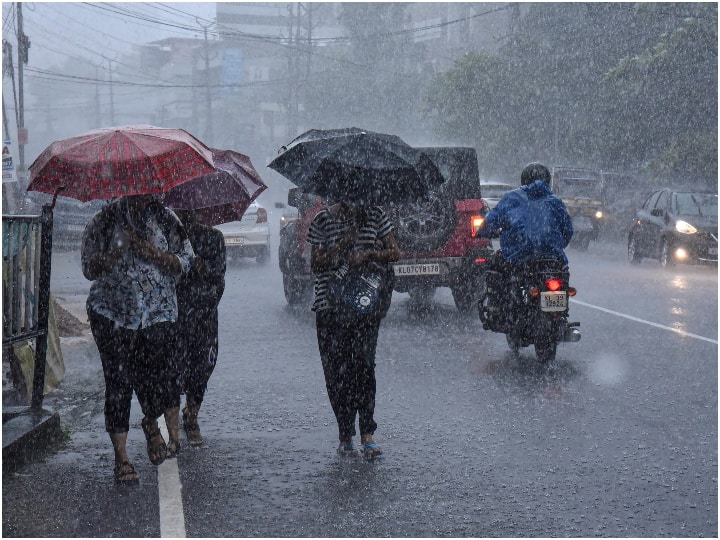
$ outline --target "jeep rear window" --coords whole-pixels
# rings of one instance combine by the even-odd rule
[[[476,153],[473,148],[459,147],[422,147],[418,148],[427,155],[439,169],[446,181],[438,189],[455,200],[470,199],[481,199],[480,183]]]

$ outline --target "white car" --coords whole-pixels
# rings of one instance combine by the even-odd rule
[[[494,208],[505,193],[520,186],[500,182],[490,181],[481,181],[480,184],[482,198],[488,205],[491,209]]]
[[[235,259],[239,257],[254,257],[258,263],[266,262],[270,255],[270,234],[266,209],[254,202],[244,212],[241,220],[227,223],[216,226],[224,235],[227,256]]]

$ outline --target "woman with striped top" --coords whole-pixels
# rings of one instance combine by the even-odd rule
[[[328,302],[328,279],[333,272],[346,272],[349,268],[369,262],[386,264],[399,258],[400,251],[392,232],[392,225],[383,209],[379,207],[354,206],[341,202],[318,212],[311,224],[307,239],[311,246],[311,266],[315,276],[315,297],[312,309],[316,312],[316,325],[319,349],[328,394],[338,425],[340,442],[338,452],[342,457],[351,457],[360,455],[353,443],[355,432],[355,418],[359,415],[360,440],[365,458],[371,459],[381,455],[382,451],[372,438],[377,426],[374,417],[376,385],[375,372],[375,354],[380,322],[383,315],[366,315],[341,313],[332,308]]]

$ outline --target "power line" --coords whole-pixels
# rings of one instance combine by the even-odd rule
[[[26,68],[27,71],[35,73],[34,78],[62,82],[85,84],[111,84],[121,86],[148,88],[206,88],[207,85],[211,88],[240,88],[270,85],[282,82],[288,82],[286,78],[261,81],[255,81],[248,83],[239,84],[235,83],[219,84],[165,84],[143,83],[128,81],[120,81],[116,80],[110,81],[96,78],[65,74],[37,68]]]
[[[62,40],[92,55],[102,58],[103,54],[97,51],[91,49],[71,39],[64,35],[58,34],[34,21],[33,25],[42,31],[41,35],[59,40]],[[113,60],[118,64],[140,74],[140,79],[160,80],[163,82],[170,82],[163,79],[158,79],[157,73],[151,73],[139,70],[136,66],[117,60]],[[96,64],[89,59],[72,55],[57,49],[46,47],[47,49],[70,58],[86,62],[92,65]],[[83,24],[68,16],[67,18],[79,24]],[[113,53],[113,50],[104,49],[106,52]],[[120,51],[115,51],[115,54],[120,54]],[[106,34],[100,31],[104,36]],[[126,42],[134,45],[132,42]]]

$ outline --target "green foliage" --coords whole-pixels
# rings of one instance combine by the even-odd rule
[[[551,165],[573,165],[615,170],[642,171],[659,178],[684,177],[717,182],[717,4],[668,4],[544,3],[530,4],[508,43],[497,56],[471,52],[457,59],[453,67],[433,80],[426,102],[436,121],[437,132],[444,136],[454,135],[477,146],[482,168],[488,173],[516,174],[524,162],[537,158]]]

